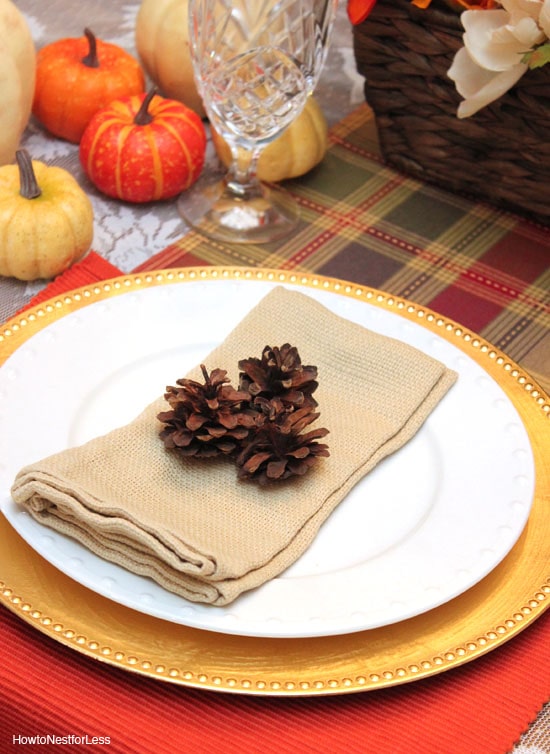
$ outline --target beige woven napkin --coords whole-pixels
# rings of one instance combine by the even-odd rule
[[[279,346],[288,341],[297,347],[304,363],[318,366],[319,387],[315,394],[321,414],[315,425],[329,428],[330,458],[322,458],[306,475],[261,489],[255,482],[237,480],[235,465],[226,459],[184,460],[165,450],[159,435],[158,412],[168,408],[163,396],[149,406],[133,422],[106,435],[28,466],[18,473],[12,489],[13,498],[38,521],[76,539],[104,558],[151,579],[190,600],[223,605],[281,573],[307,549],[324,521],[352,487],[383,458],[398,449],[413,436],[456,379],[456,374],[434,359],[401,342],[377,334],[337,316],[305,294],[279,287],[270,292],[205,360],[206,369],[223,368],[236,385],[239,359],[260,355],[265,345]],[[183,375],[167,375],[170,384]],[[189,376],[202,379],[197,367]],[[365,505],[380,505],[378,500],[365,500]]]

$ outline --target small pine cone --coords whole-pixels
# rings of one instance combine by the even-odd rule
[[[294,408],[307,407],[314,408],[318,404],[311,395],[318,388],[317,375],[317,368],[313,366],[303,366],[297,348],[287,343],[279,347],[265,346],[260,359],[252,357],[239,361],[239,367],[242,371],[239,376],[240,380],[239,389],[250,393],[252,397],[261,396],[269,400],[275,397],[279,398],[285,405]]]
[[[257,427],[237,457],[238,477],[242,479],[253,479],[264,485],[274,481],[286,479],[292,476],[305,474],[316,462],[319,457],[329,457],[328,445],[316,442],[328,434],[329,429],[319,428],[303,432],[306,427],[318,418],[319,414],[306,407],[294,410],[285,409],[280,400],[269,401],[265,399],[257,398],[254,404],[258,409],[256,420]]]
[[[205,380],[204,384],[185,378],[176,380],[179,387],[167,386],[165,397],[172,410],[160,412],[157,417],[164,425],[159,434],[166,448],[174,450],[181,455],[202,458],[232,454],[240,448],[240,444],[247,438],[250,430],[255,424],[256,412],[249,408],[250,395],[236,390],[229,383],[226,370],[214,369],[209,375],[204,365],[200,365]]]

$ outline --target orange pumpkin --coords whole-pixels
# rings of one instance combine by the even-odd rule
[[[206,148],[206,132],[201,119],[194,111],[177,101],[160,97],[153,91],[148,94],[117,100],[93,116],[82,137],[79,152],[81,164],[93,184],[106,195],[130,202],[139,203],[174,197],[193,184],[203,168]]]
[[[144,74],[137,60],[119,46],[98,40],[90,30],[86,29],[83,37],[62,39],[45,46],[37,53],[36,80],[35,91],[32,111],[36,118],[54,135],[75,143],[79,142],[85,128],[96,111],[106,106],[114,99],[143,93],[145,88]]]

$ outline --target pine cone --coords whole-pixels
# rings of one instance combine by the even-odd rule
[[[159,434],[167,448],[177,451],[180,455],[201,458],[212,457],[220,454],[230,455],[240,448],[240,443],[248,437],[249,431],[255,424],[256,413],[249,408],[249,394],[235,389],[230,385],[226,370],[214,369],[209,375],[204,365],[200,365],[205,380],[204,384],[185,378],[176,380],[179,387],[167,386],[165,397],[172,409],[159,413],[156,417],[165,424]]]
[[[242,479],[254,479],[263,485],[276,480],[283,480],[295,475],[304,475],[316,462],[318,457],[329,456],[328,446],[316,441],[327,435],[329,431],[323,427],[302,433],[305,428],[320,416],[308,406],[294,410],[287,410],[280,399],[269,400],[259,397],[253,402],[258,411],[256,419],[256,428],[237,457],[238,477]]]
[[[287,343],[279,347],[265,346],[260,359],[251,357],[238,362],[239,367],[242,371],[239,376],[240,380],[239,389],[250,393],[252,397],[261,396],[269,400],[275,397],[279,398],[285,405],[293,408],[318,406],[311,394],[318,388],[317,377],[317,368],[313,366],[303,366],[297,348]]]

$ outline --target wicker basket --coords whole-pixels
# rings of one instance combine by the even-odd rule
[[[418,9],[407,0],[379,0],[366,22],[354,27],[354,46],[358,71],[365,77],[365,97],[375,114],[382,153],[388,164],[405,173],[455,192],[479,198],[550,225],[550,66],[528,71],[513,88],[498,100],[467,119],[459,120],[455,114],[460,98],[447,74],[455,53],[462,45],[463,30],[458,14],[435,0],[427,10]]]

